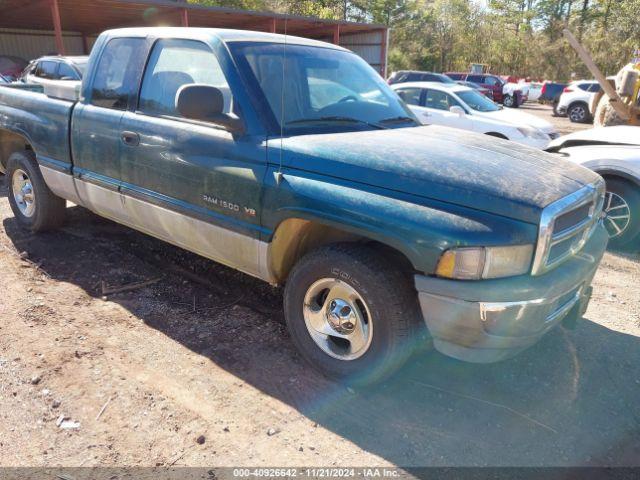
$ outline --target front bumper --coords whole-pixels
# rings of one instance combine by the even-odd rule
[[[466,361],[482,363],[494,362],[513,356],[537,342],[542,336],[563,320],[572,321],[582,315],[586,310],[591,294],[591,282],[606,248],[607,234],[601,223],[580,253],[557,268],[541,276],[526,276],[478,281],[457,281],[419,275],[415,278],[422,314],[433,339],[435,348],[446,355]]]

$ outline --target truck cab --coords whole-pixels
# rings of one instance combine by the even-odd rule
[[[49,97],[42,93],[0,87],[0,163],[7,172],[11,205],[18,223],[35,232],[61,225],[67,200],[83,206],[100,215],[284,288],[284,311],[291,338],[305,359],[328,376],[354,382],[375,382],[394,372],[428,334],[441,352],[468,361],[489,362],[509,357],[530,346],[561,321],[577,321],[590,298],[590,283],[606,246],[607,236],[600,220],[603,194],[602,178],[587,169],[508,141],[436,126],[421,126],[411,111],[366,62],[342,47],[295,37],[247,31],[183,28],[135,28],[102,33],[93,48],[77,102]]]

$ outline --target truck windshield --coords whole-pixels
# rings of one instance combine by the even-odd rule
[[[277,125],[290,134],[300,130],[322,127],[333,129],[370,129],[417,125],[415,118],[383,80],[366,62],[353,53],[327,48],[305,46],[301,45],[248,42],[230,44],[231,51],[245,78],[265,100],[265,104]]]

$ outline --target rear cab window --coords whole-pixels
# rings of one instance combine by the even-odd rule
[[[139,83],[147,52],[145,38],[114,38],[105,45],[97,65],[91,90],[91,104],[97,106],[119,110],[126,110],[136,97]]]

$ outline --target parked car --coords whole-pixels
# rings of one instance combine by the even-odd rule
[[[520,82],[519,86],[520,85],[526,88],[528,91],[527,98],[528,96],[528,101],[534,102],[538,101],[542,94],[543,84],[536,82]]]
[[[48,84],[52,81],[71,81],[79,83],[82,79],[89,56],[46,56],[30,62],[26,69],[22,73],[21,80],[26,83]]]
[[[19,57],[13,56],[4,55],[0,55],[0,74],[11,81],[16,80],[20,75],[23,70],[27,65],[27,61]]]
[[[386,82],[390,85],[398,83],[420,81],[427,81],[445,83],[454,83],[453,80],[446,75],[434,72],[416,71],[399,71],[393,72]]]
[[[480,85],[473,82],[458,80],[456,83],[476,90],[483,95],[487,96],[489,99],[493,100],[493,91]]]
[[[553,111],[554,116],[558,116],[557,111],[557,107],[559,100],[561,94],[567,84],[561,83],[544,81],[539,99],[538,102],[544,104],[552,105]]]
[[[493,100],[497,103],[503,104],[508,107],[517,107],[522,104],[524,100],[522,91],[517,88],[509,87],[505,93],[505,87],[507,84],[500,76],[491,74],[478,74],[455,72],[447,72],[446,75],[454,80],[460,80],[469,81],[491,90],[493,94]]]
[[[640,247],[640,126],[614,126],[603,128],[596,128],[573,133],[559,138],[550,144],[547,151],[560,154],[563,158],[591,169],[602,176],[606,183],[606,193],[604,205],[605,218],[604,223],[610,237],[609,244],[615,248],[636,244]]]
[[[412,112],[363,59],[342,47],[308,39],[259,32],[193,28],[133,28],[103,32],[95,43],[78,102],[50,99],[46,94],[0,87],[0,161],[8,176],[8,197],[17,224],[33,232],[53,229],[62,223],[67,201],[276,285],[284,285],[284,313],[290,336],[304,358],[325,374],[350,382],[375,382],[396,370],[421,338],[425,321],[436,349],[462,360],[486,362],[507,358],[531,345],[561,322],[574,323],[586,309],[591,293],[590,283],[606,248],[607,232],[599,221],[605,185],[596,173],[561,159],[554,165],[546,153],[479,135],[446,128],[420,126]],[[314,95],[316,81],[333,82],[346,96]]]
[[[440,125],[472,131],[510,140],[541,149],[545,148],[553,138],[557,138],[558,134],[553,126],[549,122],[527,113],[504,109],[482,95],[474,89],[456,84],[452,85],[429,82],[413,82],[391,86],[409,106],[424,125]]]
[[[587,123],[591,122],[593,118],[591,114],[589,106],[592,99],[601,88],[597,81],[592,80],[588,81],[575,81],[566,86],[563,90],[555,110],[556,114],[560,116],[567,116],[571,122],[578,123]]]

